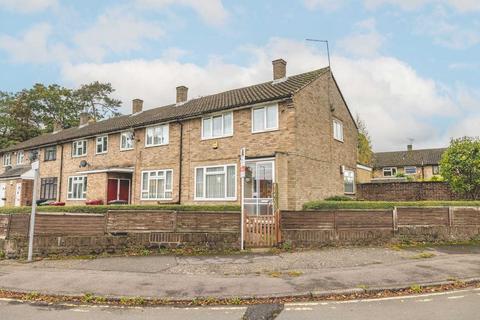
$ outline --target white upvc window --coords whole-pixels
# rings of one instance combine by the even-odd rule
[[[144,200],[172,200],[172,188],[173,170],[168,169],[166,170],[160,170],[142,171],[142,176],[141,199]]]
[[[145,143],[146,147],[153,146],[165,145],[169,143],[169,125],[167,124],[163,124],[165,125],[160,125],[148,127],[146,129],[146,136]]]
[[[125,131],[127,132],[122,132],[120,136],[120,150],[124,151],[125,150],[130,150],[134,148],[134,135],[133,131]]]
[[[17,154],[17,165],[23,164],[25,159],[24,152],[25,151],[18,151]]]
[[[408,166],[404,168],[404,171],[405,175],[415,175],[417,172],[417,168],[414,166]]]
[[[278,129],[278,104],[274,104],[272,105],[264,106],[260,107],[256,107],[252,108],[252,133],[270,131]]]
[[[334,119],[333,122],[333,135],[336,140],[343,142],[344,140],[343,124],[340,120]]]
[[[86,199],[87,187],[87,176],[71,176],[69,177],[68,178],[68,188],[67,199],[70,200],[82,200]]]
[[[224,165],[200,167],[195,168],[195,200],[209,200],[213,201],[232,200],[236,200],[236,164],[230,164],[228,165]]]
[[[395,167],[386,167],[384,168],[383,169],[383,176],[386,177],[392,177],[396,176],[397,172],[397,168]]]
[[[108,135],[106,135],[102,136],[96,137],[96,154],[103,154],[108,152]]]
[[[224,137],[231,136],[233,135],[233,112],[226,112],[226,113],[204,117],[202,120],[202,139],[208,139]]]
[[[3,165],[6,166],[10,166],[11,164],[11,153],[5,153],[3,156]]]
[[[345,170],[343,174],[344,178],[344,193],[347,194],[354,194],[355,192],[355,175],[354,171],[350,170]]]
[[[72,144],[72,156],[75,157],[85,156],[87,153],[87,140],[77,140],[79,141],[74,141]]]

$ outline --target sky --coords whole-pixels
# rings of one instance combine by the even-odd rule
[[[307,38],[329,40],[332,71],[353,114],[358,116],[366,123],[375,151],[404,150],[411,141],[415,148],[446,147],[452,137],[480,136],[480,0],[293,0],[96,0],[0,0],[0,91],[14,92],[38,83],[49,84],[54,83],[73,88],[94,81],[110,82],[116,90],[115,96],[123,101],[122,113],[131,113],[131,99],[142,98],[147,109],[175,102],[175,86],[187,85],[191,98],[271,80],[272,74],[271,61],[280,57],[287,61],[287,76],[327,66],[326,46],[322,43],[306,42]]]

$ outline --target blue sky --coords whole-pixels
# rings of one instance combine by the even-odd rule
[[[403,149],[412,138],[416,147],[434,147],[446,145],[451,137],[480,134],[480,59],[480,1],[476,0],[292,0],[288,1],[166,0],[99,1],[23,0],[0,0],[0,90],[14,91],[29,87],[36,83],[56,83],[71,87],[96,80],[110,82],[117,90],[116,95],[124,102],[123,111],[128,113],[132,98],[143,98],[147,108],[172,103],[176,85],[187,85],[190,89],[189,96],[194,97],[271,79],[271,60],[281,57],[288,61],[287,74],[293,74],[325,66],[327,62],[324,45],[304,42],[305,38],[329,39],[331,49],[332,68],[351,109],[366,122],[376,150]]]

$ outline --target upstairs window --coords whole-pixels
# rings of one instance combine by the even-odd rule
[[[78,141],[74,141],[72,144],[72,156],[75,157],[85,156],[87,153],[87,141],[85,140],[80,140]]]
[[[355,193],[355,176],[354,171],[349,170],[345,170],[343,174],[344,178],[344,193],[347,194],[351,194]]]
[[[72,176],[68,178],[68,191],[67,198],[70,200],[81,200],[86,199],[87,187],[87,176]]]
[[[96,154],[102,154],[107,153],[108,149],[108,137],[106,134],[105,136],[101,136],[96,138]]]
[[[18,151],[17,154],[17,165],[23,164],[24,162],[24,151]]]
[[[44,161],[52,161],[56,160],[57,147],[56,146],[53,146],[45,148]]]
[[[417,168],[414,166],[409,166],[404,168],[404,171],[406,175],[413,175],[417,173]]]
[[[164,125],[161,125],[149,127],[146,130],[146,146],[154,146],[165,145],[169,143],[169,128],[168,124]]]
[[[383,169],[383,176],[386,177],[392,177],[396,176],[397,172],[397,168],[393,167],[386,167],[384,168]]]
[[[223,137],[230,136],[233,134],[233,112],[228,112],[223,114],[206,117],[202,118],[202,139],[207,139]]]
[[[334,119],[333,122],[333,135],[335,140],[342,141],[342,142],[344,141],[343,124],[341,121]]]
[[[3,165],[6,166],[10,166],[11,164],[11,153],[5,153],[3,156]]]
[[[126,132],[122,132],[120,136],[120,150],[130,150],[134,148],[134,134],[132,131],[128,131]]]
[[[252,108],[252,133],[260,132],[269,131],[278,129],[278,104],[274,104],[276,105],[271,105],[267,106]]]

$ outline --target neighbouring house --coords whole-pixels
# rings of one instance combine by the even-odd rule
[[[286,61],[279,59],[273,62],[273,80],[259,84],[192,99],[188,99],[188,88],[180,85],[176,90],[176,104],[144,110],[142,99],[133,100],[132,113],[96,122],[89,119],[87,114],[81,114],[80,126],[66,129],[56,126],[53,133],[45,134],[0,151],[4,165],[1,174],[6,175],[29,163],[31,158],[38,158],[40,163],[40,198],[65,202],[69,205],[85,204],[86,200],[100,199],[105,203],[122,202],[136,204],[178,203],[185,204],[241,204],[240,149],[246,147],[246,173],[244,195],[245,208],[252,214],[272,212],[274,183],[278,186],[278,201],[280,209],[300,209],[306,201],[342,194],[354,194],[357,159],[357,127],[329,67],[286,77]],[[20,173],[8,180],[0,180],[0,189],[6,199],[1,205],[23,205],[10,200],[15,197],[10,189],[11,185],[23,180]]]
[[[356,183],[366,183],[371,181],[372,177],[373,169],[371,165],[357,163],[356,178]]]
[[[410,177],[414,180],[429,180],[436,176],[436,177],[440,177],[440,168],[439,166],[441,158],[446,148],[426,149],[422,149],[414,150],[412,145],[408,145],[406,151],[380,152],[374,153],[373,172],[373,180],[387,180],[400,176]]]

